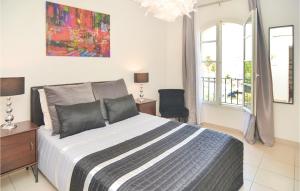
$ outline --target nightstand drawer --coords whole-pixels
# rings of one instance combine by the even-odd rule
[[[153,115],[155,115],[156,111],[155,103],[144,103],[146,104],[139,105],[139,108],[140,112],[147,113]]]
[[[155,100],[145,99],[141,102],[138,100],[136,100],[136,104],[139,111],[140,112],[149,114],[154,115],[156,115],[156,102]]]
[[[1,157],[0,155],[1,162],[0,166],[1,172],[1,174],[27,165],[29,165],[36,162],[36,131],[34,130],[35,131],[30,131],[18,134],[17,134],[13,136],[2,137],[1,140]]]

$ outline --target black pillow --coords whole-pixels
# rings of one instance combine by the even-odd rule
[[[113,99],[105,99],[103,100],[107,111],[108,116],[108,120],[110,124],[138,115],[139,113],[137,109],[135,101],[132,95],[131,94],[119,98]]]
[[[100,102],[98,99],[98,101],[87,103],[83,103],[71,105],[55,105],[55,106],[60,124],[59,135],[60,133],[60,138],[62,138],[79,133],[84,131],[106,126],[105,121],[100,110]]]

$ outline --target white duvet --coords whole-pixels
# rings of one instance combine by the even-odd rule
[[[90,154],[104,149],[125,141],[158,127],[169,121],[168,119],[163,118],[141,113],[140,115],[115,123],[111,125],[107,124],[106,127],[91,130],[61,139],[57,136],[51,136],[51,132],[41,126],[38,131],[38,165],[40,170],[59,191],[68,191],[74,166],[82,158]]]

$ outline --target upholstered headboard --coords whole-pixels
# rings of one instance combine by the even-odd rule
[[[31,87],[30,107],[31,121],[32,122],[39,126],[44,125],[44,122],[43,115],[41,107],[39,94],[38,90],[44,88],[44,86],[38,86],[34,87]],[[72,84],[64,84],[50,85],[53,86],[69,85],[82,84],[80,83],[74,83]],[[104,83],[102,82],[91,82],[94,83]]]

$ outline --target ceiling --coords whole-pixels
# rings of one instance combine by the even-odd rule
[[[216,2],[221,1],[223,0],[196,0],[198,1],[197,5],[203,5]]]
[[[198,0],[198,4],[205,4],[215,2],[219,0]]]

